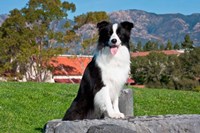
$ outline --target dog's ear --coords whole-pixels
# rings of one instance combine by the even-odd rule
[[[131,30],[134,26],[134,24],[130,22],[126,21],[120,23],[122,27],[128,30],[128,31],[132,31]]]
[[[97,28],[100,30],[105,27],[109,25],[110,23],[111,22],[103,21],[101,23],[100,21],[97,25]]]

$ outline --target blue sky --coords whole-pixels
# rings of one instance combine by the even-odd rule
[[[78,15],[91,11],[104,11],[109,12],[121,10],[133,9],[137,9],[146,11],[160,14],[171,13],[181,13],[187,15],[189,15],[193,13],[200,13],[200,0],[151,0],[153,1],[147,0],[69,0],[67,1],[72,2],[76,5],[77,9],[75,13],[69,13],[69,18],[71,18],[72,19],[74,15]],[[0,14],[8,14],[10,10],[16,8],[20,9],[25,6],[28,1],[29,0],[0,0]]]

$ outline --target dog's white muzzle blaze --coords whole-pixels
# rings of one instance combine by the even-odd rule
[[[121,41],[118,35],[117,36],[117,32],[118,24],[114,24],[112,28],[113,32],[113,34],[111,36],[109,41],[110,51],[111,54],[114,55],[117,53],[118,49],[121,44]]]

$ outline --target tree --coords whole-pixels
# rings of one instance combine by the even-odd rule
[[[74,18],[75,22],[75,27],[74,25],[73,29],[76,30],[82,26],[86,24],[90,23],[93,28],[92,28],[92,30],[90,27],[90,30],[94,31],[93,29],[94,28],[95,29],[97,23],[104,20],[107,21],[109,21],[109,17],[106,12],[102,11],[97,11],[99,12],[88,12],[88,13],[77,16]],[[79,51],[83,54],[91,54],[93,50],[95,44],[96,44],[98,37],[98,36],[97,32],[93,33],[86,37],[82,34],[80,36],[80,43],[79,43],[81,46],[81,51]]]
[[[166,49],[165,48],[164,44],[163,43],[161,44],[159,49],[162,50]]]
[[[178,89],[182,89],[185,87],[180,85],[180,84],[182,80],[182,67],[179,58],[175,55],[170,55],[172,56],[166,55],[161,52],[151,52],[150,54],[144,57],[137,57],[132,59],[131,68],[132,78],[136,80],[136,82],[140,84],[144,84],[149,87],[160,88],[167,88]]]
[[[91,38],[86,39],[82,41],[81,45],[83,49],[82,48],[82,53],[87,54],[91,53],[93,51],[89,51],[91,50],[89,47],[94,45],[98,39],[98,35],[97,34],[95,35]]]
[[[142,47],[142,42],[140,40],[137,44],[137,51],[142,51],[143,50]]]
[[[160,52],[152,52],[148,55],[144,57],[137,57],[132,59],[131,68],[132,78],[137,81],[136,82],[140,84],[144,84],[148,87],[161,88],[167,88],[179,90],[194,90],[195,88],[196,87],[200,85],[200,48],[197,47],[192,50],[185,52],[185,53],[178,56],[176,55],[165,55],[164,53]]]
[[[175,43],[174,48],[176,50],[180,50],[180,45],[177,43]]]
[[[172,50],[172,44],[170,40],[168,40],[165,50]]]
[[[132,58],[131,63],[131,74],[133,79],[136,80],[137,84],[144,84],[146,82],[147,76],[147,72],[148,70],[147,65],[148,61],[146,57],[144,57],[140,56],[136,58]]]
[[[133,78],[134,79],[135,79],[137,83],[141,84],[150,85],[152,86],[153,85],[157,87],[159,86],[159,87],[163,84],[167,84],[169,81],[169,75],[165,75],[166,71],[165,73],[167,67],[166,66],[168,61],[168,57],[165,54],[157,52],[152,52],[147,56],[143,57],[139,57],[133,58],[131,65],[131,71]]]
[[[186,34],[184,38],[184,42],[181,43],[183,49],[192,49],[193,47],[193,42],[190,38],[189,34]]]
[[[26,62],[26,59],[22,58],[24,56],[30,56],[28,55],[32,52],[30,51],[26,51],[30,46],[31,48],[31,44],[30,42],[34,41],[33,36],[28,28],[24,28],[26,25],[26,21],[24,17],[22,15],[19,10],[15,9],[14,10],[10,12],[10,17],[4,22],[0,28],[0,34],[1,32],[0,40],[0,44],[2,49],[0,53],[1,63],[2,67],[1,68],[1,72],[10,76],[16,76],[19,74],[17,69],[18,69],[19,64],[21,64],[21,65],[20,69],[24,69],[22,67],[23,65],[20,63],[24,62]]]
[[[75,12],[75,7],[74,3],[62,2],[59,0],[50,1],[46,0],[30,0],[27,5],[27,6],[20,10],[16,9],[11,11],[9,17],[3,24],[0,29],[0,47],[3,49],[0,53],[1,65],[3,69],[1,69],[1,73],[12,73],[16,77],[20,73],[20,77],[25,74],[27,80],[44,81],[47,77],[48,71],[51,67],[49,64],[49,60],[54,56],[62,53],[64,49],[57,46],[57,43],[62,43],[60,42],[69,41],[63,36],[67,36],[61,32],[54,32],[54,29],[50,28],[50,23],[53,21],[59,20],[67,17],[67,12],[70,11]]]
[[[157,50],[155,51],[159,50],[158,43],[159,42],[154,42],[154,50]]]
[[[143,50],[146,51],[153,51],[154,49],[154,51],[158,50],[158,42],[153,42],[149,41],[144,45]]]
[[[132,52],[136,52],[137,51],[136,48],[135,43],[134,45],[133,41],[130,41],[130,51]]]
[[[104,20],[107,21],[109,21],[109,17],[106,12],[102,11],[98,11],[100,12],[88,12],[88,13],[77,16],[74,18],[75,22],[76,22],[75,29],[79,28],[85,24],[90,23],[96,24],[97,23]]]
[[[143,45],[143,49],[144,51],[148,51],[152,50],[152,45],[151,41],[147,41],[149,42],[145,43],[144,47]]]
[[[179,57],[182,64],[182,68],[184,76],[192,79],[200,78],[200,55],[199,57],[200,53],[200,48],[198,47],[196,48],[193,49],[193,50],[186,52]]]
[[[148,61],[149,61],[147,65],[148,69],[147,73],[147,77],[148,77],[146,81],[146,84],[152,87],[153,84],[155,88],[156,87],[168,84],[169,82],[169,75],[166,74],[166,68],[168,60],[168,56],[162,53],[152,52],[147,56]]]
[[[200,85],[200,62],[200,56],[199,58],[200,51],[200,47],[199,49],[198,47],[191,50],[187,51],[183,54],[180,55],[179,58],[181,65],[180,72],[181,70],[181,76],[180,80],[176,83],[178,87],[179,88],[183,88],[189,90],[194,90],[195,88],[196,87]]]

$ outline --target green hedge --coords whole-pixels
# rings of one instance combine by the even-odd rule
[[[187,51],[179,56],[175,55],[165,55],[164,53],[158,52],[152,52],[148,55],[144,57],[140,57],[132,58],[131,62],[131,68],[132,78],[139,84],[143,84],[147,86],[147,87],[164,88],[174,89],[179,90],[195,90],[196,87],[200,85],[199,81],[200,75],[200,48],[195,48],[195,49],[188,51]]]

